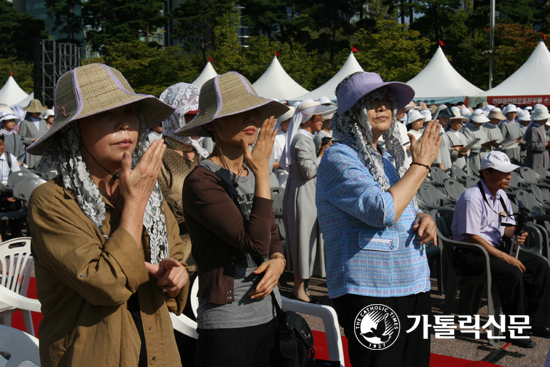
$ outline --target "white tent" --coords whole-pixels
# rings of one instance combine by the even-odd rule
[[[469,82],[456,71],[447,59],[440,46],[438,48],[428,65],[416,76],[406,83],[413,88],[415,92],[414,100],[437,104],[449,102],[454,103],[464,100],[466,96],[478,94],[484,91]]]
[[[200,75],[191,83],[199,88],[201,88],[204,83],[210,79],[211,79],[218,75],[216,71],[214,69],[211,62],[209,61],[204,68]]]
[[[469,97],[468,104],[473,105],[482,102],[487,102],[490,104],[531,104],[542,103],[547,105],[550,104],[550,53],[544,42],[540,41],[528,60],[514,73],[496,87],[477,95],[470,94],[474,97]]]
[[[252,85],[259,96],[281,100],[294,100],[299,96],[308,93],[308,91],[291,78],[285,71],[278,60],[276,55],[271,64],[261,77]]]
[[[16,103],[25,99],[29,95],[22,90],[12,76],[10,75],[8,79],[0,91],[0,103],[2,103],[10,106]]]
[[[12,107],[18,105],[22,107],[24,107],[28,106],[31,100],[34,99],[34,92],[33,92],[30,94],[24,99],[16,103],[11,104],[10,107]]]
[[[312,99],[316,100],[323,96],[325,96],[332,100],[336,100],[335,90],[337,86],[344,78],[353,73],[356,72],[364,71],[355,58],[352,51],[342,67],[337,74],[333,76],[330,80],[318,88],[314,90],[295,99],[295,100],[299,100]]]

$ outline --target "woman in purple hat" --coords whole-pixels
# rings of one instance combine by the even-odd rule
[[[440,142],[438,123],[429,121],[422,136],[418,141],[411,136],[411,149],[412,162],[409,170],[404,167],[405,152],[397,128],[396,112],[413,99],[415,93],[409,86],[398,82],[384,83],[378,74],[360,72],[349,76],[337,86],[338,110],[333,120],[334,138],[338,141],[325,154],[318,168],[316,201],[319,220],[325,241],[327,264],[327,281],[328,291],[349,341],[349,355],[353,366],[429,366],[430,341],[423,338],[421,326],[408,334],[415,321],[409,315],[421,316],[430,314],[430,281],[425,245],[436,237],[435,224],[431,218],[417,209],[413,199],[438,154]],[[377,142],[382,135],[384,139],[384,147]]]

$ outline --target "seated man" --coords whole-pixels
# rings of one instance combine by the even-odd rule
[[[515,223],[510,202],[504,190],[508,188],[511,177],[510,172],[520,167],[511,163],[507,155],[499,151],[492,151],[481,160],[481,181],[458,197],[452,225],[453,239],[478,244],[486,249],[490,257],[490,268],[494,284],[498,289],[504,314],[509,315],[529,315],[533,335],[550,339],[550,269],[547,261],[540,257],[523,251],[519,251],[519,258],[509,255],[503,248],[502,240],[504,235],[509,238],[514,237]],[[477,251],[455,250],[455,268],[465,274],[478,274],[483,266],[484,258]],[[529,338],[527,339],[511,339],[512,344],[526,348],[533,348],[536,344]],[[519,244],[526,240],[526,233],[518,236]]]

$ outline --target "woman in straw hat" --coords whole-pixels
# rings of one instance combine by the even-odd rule
[[[189,266],[188,271],[195,271],[194,261],[191,256],[191,242],[183,214],[182,193],[184,181],[187,176],[198,164],[201,160],[207,158],[209,154],[201,145],[202,138],[177,135],[177,131],[194,118],[197,112],[200,89],[193,85],[185,83],[178,83],[167,88],[159,97],[161,101],[175,108],[175,113],[162,122],[162,137],[167,147],[163,157],[161,169],[158,180],[164,197],[177,220],[180,228],[180,237],[184,246],[184,260]]]
[[[44,154],[39,170],[57,169],[58,177],[36,188],[29,202],[28,211],[39,299],[44,317],[39,327],[41,366],[151,366],[181,366],[169,313],[181,313],[186,302],[188,286],[177,222],[162,197],[157,178],[165,148],[162,139],[147,148],[146,129],[167,118],[174,110],[152,96],[135,93],[119,71],[102,64],[89,64],[63,74],[58,82],[55,93],[57,114],[53,126],[27,149],[32,154]]]
[[[314,133],[322,130],[325,115],[333,113],[337,108],[333,105],[326,106],[307,98],[299,104],[289,126],[286,143],[280,162],[280,166],[289,172],[289,176],[283,200],[283,217],[285,228],[289,265],[294,274],[294,287],[292,298],[306,302],[320,303],[311,298],[307,292],[306,283],[312,275],[325,277],[325,255],[323,238],[318,223],[315,202],[316,181],[317,167],[326,150],[331,146],[332,141],[317,150],[314,143]]]
[[[26,147],[28,147],[46,132],[48,129],[46,121],[41,118],[41,114],[47,111],[47,109],[43,107],[40,101],[36,99],[32,99],[28,106],[22,109],[27,113],[26,117],[19,125],[19,129],[18,133]],[[41,155],[33,155],[27,152],[25,159],[26,165],[30,168],[34,168],[41,159]]]
[[[198,366],[259,366],[278,365],[275,359],[277,349],[274,302],[281,303],[277,283],[285,267],[285,261],[274,218],[269,181],[269,162],[276,133],[273,129],[276,117],[286,112],[289,108],[276,101],[258,96],[246,78],[235,72],[227,72],[207,81],[201,88],[197,117],[178,131],[187,136],[212,136],[216,144],[211,156],[201,162],[185,179],[182,198],[185,220],[192,242],[192,254],[197,265],[199,285],[199,303],[197,319],[199,333],[196,356]],[[253,151],[248,149],[254,143]]]
[[[470,153],[470,149],[466,149],[467,141],[466,136],[461,132],[463,124],[469,119],[461,115],[450,118],[448,129],[443,138],[445,145],[448,149],[450,154],[452,163],[451,170],[454,177],[462,178],[462,177],[471,175],[467,160]]]
[[[435,225],[431,217],[416,209],[413,198],[430,171],[430,166],[438,154],[440,141],[438,123],[429,121],[420,140],[410,138],[413,161],[409,169],[403,167],[405,154],[396,125],[395,113],[413,99],[415,93],[407,84],[396,82],[384,83],[378,74],[361,72],[346,77],[337,87],[338,110],[333,120],[334,137],[338,140],[324,155],[317,172],[317,204],[320,224],[325,238],[327,257],[327,284],[329,293],[348,338],[350,359],[353,366],[429,366],[430,340],[423,338],[421,328],[408,333],[415,321],[408,315],[429,315],[431,311],[429,270],[425,248],[426,243],[435,239]],[[385,143],[383,149],[377,141],[383,134]],[[394,327],[398,320],[400,324],[399,333]]]

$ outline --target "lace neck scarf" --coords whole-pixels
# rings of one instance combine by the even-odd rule
[[[373,140],[372,130],[367,111],[374,102],[381,99],[389,100],[393,114],[390,128],[383,133],[384,143],[385,148],[393,158],[400,178],[405,174],[406,170],[404,166],[405,152],[403,148],[399,131],[396,127],[397,121],[395,117],[397,110],[397,104],[396,100],[392,94],[384,88],[380,88],[366,95],[355,103],[355,105],[341,115],[335,114],[331,123],[333,130],[333,135],[335,139],[345,142],[356,149],[360,154],[362,161],[372,175],[374,179],[381,187],[383,191],[387,191],[391,187],[384,172],[384,166],[382,157],[376,150]]]
[[[101,227],[105,220],[106,204],[101,193],[92,178],[82,157],[80,150],[80,130],[77,123],[71,123],[57,133],[57,141],[50,143],[38,166],[37,171],[46,173],[55,172],[52,178],[61,175],[64,188],[71,191],[76,197],[77,202],[82,211],[96,226],[106,241],[110,238],[104,233]],[[155,265],[165,258],[169,256],[169,248],[165,216],[161,208],[163,197],[158,181],[149,198],[143,220],[143,224],[150,239],[150,251],[151,255],[150,262]],[[138,143],[132,155],[132,169],[136,166],[149,145],[144,122],[140,114],[141,127]]]

